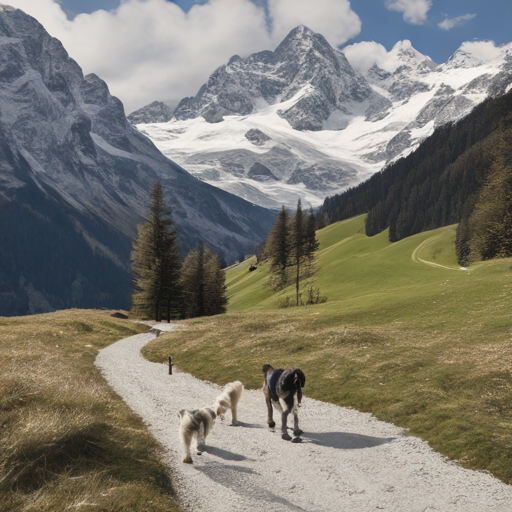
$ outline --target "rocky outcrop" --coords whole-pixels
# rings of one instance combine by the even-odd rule
[[[156,122],[161,123],[168,122],[172,117],[173,109],[164,103],[155,100],[154,102],[133,112],[129,115],[127,117],[131,124],[135,125],[137,124],[152,123]]]

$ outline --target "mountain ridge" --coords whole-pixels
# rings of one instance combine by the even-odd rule
[[[194,98],[184,98],[169,122],[136,124],[138,128],[152,139],[162,152],[188,169],[199,178],[261,205],[276,208],[283,204],[292,207],[300,196],[306,205],[319,206],[325,198],[357,185],[392,162],[409,154],[437,127],[461,119],[487,97],[503,94],[512,83],[512,43],[497,49],[496,58],[467,67],[455,56],[449,63],[437,64],[416,50],[408,40],[397,42],[380,67],[376,62],[369,70],[356,71],[341,50],[330,47],[323,37],[304,27],[296,27],[274,52],[260,52],[244,58],[236,56],[216,70]],[[270,184],[252,179],[248,171],[256,163],[266,166],[278,180]],[[314,79],[317,62],[329,62],[328,78],[320,86]],[[305,55],[312,55],[300,74],[289,72]],[[457,55],[477,53],[471,45],[462,45]],[[264,135],[255,141],[245,136],[255,130]],[[241,100],[226,103],[227,96]]]

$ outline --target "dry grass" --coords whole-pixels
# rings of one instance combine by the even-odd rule
[[[0,510],[5,511],[58,511],[73,510],[116,511],[159,511],[180,510],[172,496],[172,487],[164,466],[158,456],[158,446],[146,430],[142,422],[109,387],[93,365],[94,359],[100,349],[121,338],[146,331],[147,327],[111,318],[109,312],[72,310],[52,314],[10,319],[0,318]]]
[[[248,387],[256,389],[262,385],[261,366],[268,362],[277,367],[301,366],[307,377],[305,392],[310,397],[372,413],[381,419],[409,429],[411,433],[427,440],[437,450],[471,468],[488,470],[507,483],[512,483],[512,352],[509,333],[487,336],[461,334],[454,330],[432,329],[411,329],[410,323],[394,322],[390,324],[361,327],[347,321],[336,307],[317,306],[293,311],[254,311],[183,322],[181,329],[158,338],[145,349],[145,356],[154,361],[164,361],[169,353],[178,367],[201,378],[221,384],[238,378]],[[262,408],[262,424],[266,413]]]

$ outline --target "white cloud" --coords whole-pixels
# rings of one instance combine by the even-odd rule
[[[321,34],[328,40],[331,45],[336,46],[343,44],[349,39],[359,34],[361,27],[361,21],[355,12],[351,10],[350,2],[346,0],[268,0],[269,13],[272,21],[273,37],[276,43],[280,42],[292,29],[301,24],[305,25],[312,30]]]
[[[463,24],[464,22],[472,19],[476,17],[476,14],[465,14],[467,15],[456,17],[451,19],[447,18],[442,22],[438,24],[438,27],[442,29],[447,31],[455,27],[455,26]]]
[[[356,43],[343,48],[343,52],[346,56],[352,66],[364,74],[375,62],[381,69],[388,69],[389,53],[383,45],[372,41],[363,41],[365,42]]]
[[[400,66],[408,62],[412,65],[417,64],[426,60],[430,61],[429,57],[421,53],[414,48],[409,40],[404,40],[396,43],[390,51],[388,52],[384,46],[378,43],[373,42],[363,42],[352,44],[342,49],[352,66],[364,74],[373,64],[377,64],[380,68],[392,73]]]
[[[402,12],[404,20],[409,23],[419,25],[424,25],[427,21],[427,14],[432,6],[432,0],[386,0],[385,4],[388,10]]]
[[[460,46],[460,51],[470,54],[476,61],[483,62],[488,62],[498,58],[501,56],[501,51],[499,47],[497,47],[493,41],[476,41],[472,42],[465,42]]]
[[[313,8],[311,0],[269,0],[270,30],[264,7],[249,0],[208,0],[205,4],[193,6],[186,14],[176,4],[162,0],[123,0],[118,9],[109,12],[101,10],[88,14],[80,14],[72,21],[68,20],[56,0],[3,0],[37,18],[53,36],[61,40],[68,52],[80,65],[86,74],[94,72],[108,83],[111,92],[122,100],[128,113],[154,100],[168,101],[195,94],[211,73],[234,54],[245,55],[266,49],[273,49],[288,32],[301,23],[325,36],[331,44],[340,45],[360,32],[361,23],[357,15],[352,11],[348,0],[315,0]]]

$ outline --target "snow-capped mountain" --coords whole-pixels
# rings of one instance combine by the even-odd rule
[[[96,279],[98,288],[94,293],[117,298],[109,303],[114,307],[129,306],[130,286],[129,272],[131,241],[144,217],[150,189],[156,180],[162,183],[166,200],[171,206],[183,249],[189,249],[201,239],[228,261],[234,261],[265,237],[273,222],[273,213],[198,180],[160,153],[151,141],[127,121],[121,101],[110,95],[107,85],[95,75],[84,76],[78,64],[70,58],[59,41],[51,37],[37,21],[20,10],[0,4],[0,316],[3,312],[2,307],[29,285],[55,305],[66,305],[78,273],[91,286]]]
[[[398,42],[389,53],[385,63],[375,64],[363,73],[356,71],[343,52],[331,47],[323,37],[302,26],[293,30],[274,52],[266,51],[243,58],[236,56],[214,72],[195,97],[182,99],[169,122],[163,123],[147,115],[145,124],[134,122],[141,131],[150,137],[160,150],[199,178],[261,205],[275,207],[283,204],[294,205],[299,197],[314,206],[322,203],[324,198],[361,182],[393,160],[409,153],[438,126],[462,118],[488,96],[504,93],[512,81],[512,45],[501,46],[492,60],[483,59],[464,44],[445,64],[439,65],[413,48],[409,41]]]

